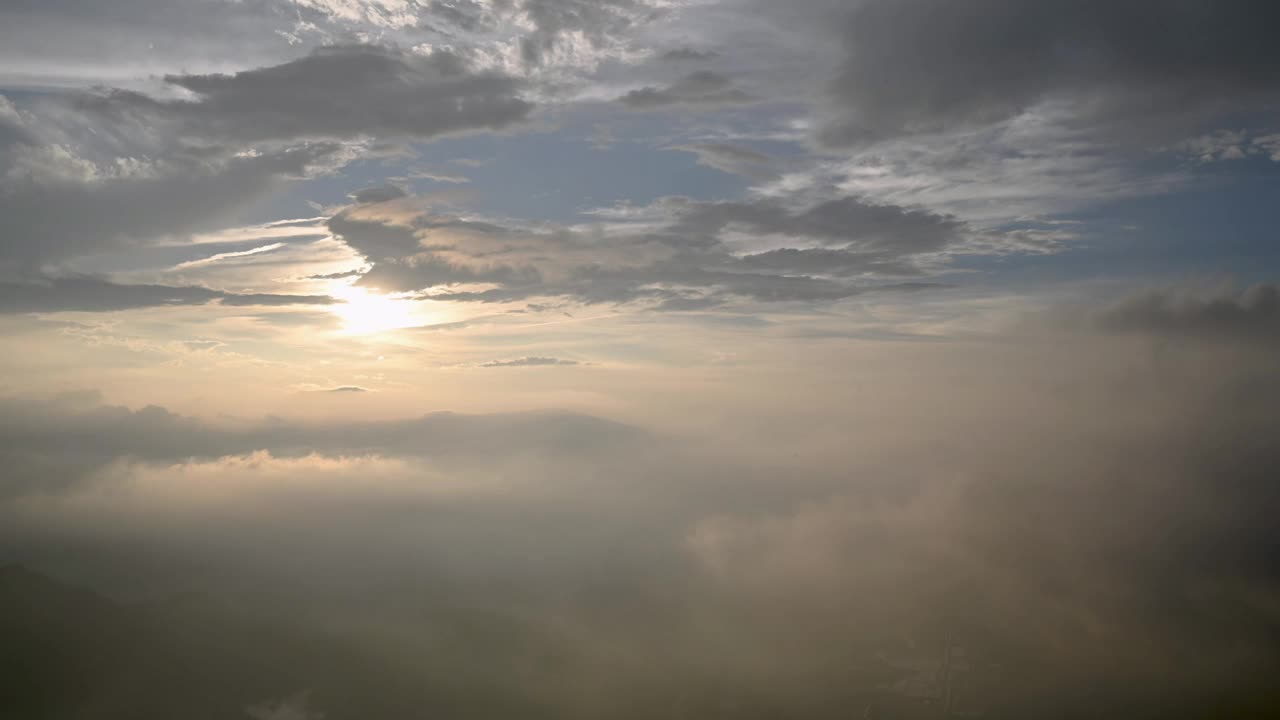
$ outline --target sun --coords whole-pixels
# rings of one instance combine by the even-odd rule
[[[344,334],[367,335],[424,324],[424,319],[419,316],[416,302],[392,296],[373,293],[364,289],[347,286],[330,293],[342,302],[332,306],[331,311],[342,320]]]

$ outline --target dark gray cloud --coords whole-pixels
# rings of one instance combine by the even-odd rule
[[[156,100],[135,92],[117,91],[83,101],[87,108],[105,113],[136,112],[162,126],[170,123],[181,136],[236,142],[289,141],[310,138],[346,139],[372,136],[428,138],[472,130],[497,130],[525,120],[534,106],[520,97],[521,81],[498,72],[473,70],[462,58],[441,50],[426,56],[376,45],[326,46],[303,58],[282,64],[225,75],[166,75],[165,82],[196,94],[195,100]]]
[[[526,292],[537,292],[543,278],[536,268],[487,263],[479,266],[472,266],[455,263],[427,252],[408,257],[381,261],[360,277],[359,284],[378,288],[385,291],[406,292],[462,283],[497,283],[510,288],[524,288]]]
[[[1280,287],[1272,283],[1254,285],[1240,292],[1224,290],[1209,293],[1175,288],[1135,294],[1096,314],[1094,320],[1098,327],[1109,331],[1154,334],[1164,336],[1186,336],[1264,341],[1280,341]]]
[[[328,220],[328,227],[331,232],[340,237],[355,250],[371,260],[402,257],[415,254],[422,249],[412,227],[363,219],[341,211]]]
[[[719,56],[715,51],[701,50],[686,47],[684,48],[677,48],[663,52],[658,58],[665,61],[680,62],[690,61],[697,62],[711,60]]]
[[[34,278],[23,281],[0,281],[0,313],[49,312],[73,311],[86,312],[105,312],[157,306],[202,305],[217,301],[223,305],[240,306],[324,305],[337,302],[330,296],[232,293],[201,287],[140,284],[118,284],[101,278],[85,276],[68,276],[53,278]]]
[[[350,196],[356,203],[360,204],[386,202],[407,196],[406,190],[396,185],[389,184],[378,186],[370,187],[355,191]]]
[[[331,280],[352,278],[361,276],[365,271],[358,269],[353,270],[308,276],[306,279],[317,280]]]
[[[342,148],[331,143],[315,143],[248,156],[232,157],[211,163],[175,159],[173,163],[134,175],[95,177],[74,176],[68,171],[60,176],[43,178],[26,176],[21,172],[29,167],[20,158],[10,165],[11,175],[0,183],[0,215],[6,219],[0,234],[0,267],[31,269],[46,263],[141,244],[163,237],[181,237],[195,232],[217,230],[233,223],[240,213],[254,206],[291,180],[331,163]],[[42,146],[78,168],[79,161],[56,146]]]
[[[954,218],[927,211],[870,202],[854,196],[827,201],[799,210],[791,209],[776,201],[767,199],[749,202],[707,202],[685,204],[677,227],[692,233],[714,232],[732,226],[763,235],[799,236],[816,239],[830,245],[853,245],[862,250],[883,250],[904,255],[939,251],[960,240],[964,231],[964,223]]]
[[[235,306],[270,306],[293,305],[326,305],[341,302],[328,295],[298,295],[259,293],[231,293],[218,291],[217,298],[222,305]]]
[[[1152,2],[1148,0],[1052,0],[1034,3],[994,0],[955,3],[944,0],[871,0],[859,3],[848,18],[845,37],[847,56],[828,92],[832,111],[818,136],[829,145],[843,145],[897,135],[942,130],[1001,121],[1046,101],[1063,101],[1077,125],[1098,126],[1150,142],[1165,131],[1186,132],[1207,117],[1274,106],[1280,77],[1280,52],[1266,29],[1280,22],[1280,8],[1251,0]]]
[[[579,365],[578,361],[551,357],[533,356],[528,356],[509,360],[498,360],[482,363],[481,367],[489,368],[510,367],[553,366],[566,366]]]
[[[754,102],[755,98],[735,86],[730,78],[722,74],[707,70],[699,70],[691,73],[664,87],[649,86],[630,91],[618,99],[621,103],[633,109],[654,109],[680,105],[703,105],[710,106],[740,104]]]

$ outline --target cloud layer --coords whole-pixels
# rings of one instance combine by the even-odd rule
[[[177,122],[181,134],[202,138],[245,142],[315,138],[343,139],[359,136],[408,136],[426,138],[452,132],[502,128],[526,119],[533,106],[519,97],[520,84],[516,79],[491,71],[473,71],[462,58],[442,51],[423,56],[376,46],[329,46],[301,59],[281,65],[226,75],[168,75],[165,82],[196,94],[197,100],[157,102],[136,94],[117,93],[101,99],[114,109],[122,107],[151,115],[156,122]]]
[[[1083,717],[1139,711],[1194,718],[1227,707],[1260,708],[1279,660],[1268,638],[1275,621],[1274,513],[1280,498],[1269,479],[1278,460],[1269,443],[1279,385],[1266,353],[1209,343],[1171,350],[1156,369],[1135,358],[1128,338],[1057,335],[961,347],[900,348],[881,362],[861,363],[878,381],[851,404],[847,387],[811,410],[777,405],[765,436],[726,425],[710,439],[683,438],[574,415],[432,416],[393,422],[267,423],[233,429],[151,408],[133,411],[82,398],[8,400],[0,435],[7,468],[33,469],[6,485],[2,540],[9,553],[135,596],[124,579],[144,574],[163,587],[192,589],[202,613],[229,606],[330,647],[334,660],[351,651],[405,678],[445,666],[470,689],[455,695],[431,678],[391,690],[360,673],[345,676],[303,662],[271,688],[228,687],[229,700],[245,706],[312,688],[308,704],[320,713],[354,712],[382,692],[389,717],[407,704],[480,710],[487,697],[554,717],[643,716],[670,704],[707,717],[734,716],[735,706],[823,719],[937,690],[912,669],[960,646],[969,660],[970,702],[997,718],[1052,711]],[[144,547],[170,547],[168,559],[150,558]],[[264,677],[278,677],[283,666],[264,661]],[[799,383],[776,389],[784,396],[806,391]]]

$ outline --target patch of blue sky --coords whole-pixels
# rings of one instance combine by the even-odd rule
[[[680,195],[702,200],[730,199],[742,196],[753,180],[700,164],[695,154],[670,148],[676,145],[713,141],[722,126],[711,124],[717,113],[641,113],[596,107],[559,117],[554,128],[539,131],[467,135],[413,145],[411,156],[363,159],[349,164],[342,172],[301,182],[253,213],[254,221],[313,213],[308,203],[331,205],[347,202],[349,192],[395,179],[413,193],[452,190],[466,207],[480,214],[539,222],[579,223],[582,211],[625,203],[643,205],[665,196]],[[750,138],[731,142],[785,160],[801,152],[795,142]],[[458,176],[469,182],[457,183],[412,176],[417,175]]]
[[[1071,224],[1060,226],[1079,233],[1079,237],[1064,244],[1059,252],[1051,255],[1022,254],[960,257],[954,264],[955,269],[979,271],[985,281],[1027,282],[1038,281],[1050,282],[1145,275],[1173,279],[1189,276],[1229,275],[1246,284],[1273,277],[1280,268],[1280,240],[1276,209],[1280,207],[1280,165],[1262,157],[1230,162],[1230,168],[1209,165],[1196,169],[1196,181],[1186,188],[1172,193],[1123,198],[1057,219]]]

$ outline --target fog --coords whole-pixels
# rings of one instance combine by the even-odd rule
[[[378,718],[427,717],[886,717],[944,707],[993,717],[1204,716],[1261,713],[1275,707],[1280,611],[1276,473],[1280,376],[1266,342],[1229,333],[1182,333],[1166,319],[1143,326],[1128,301],[1123,328],[1110,321],[1115,308],[1034,316],[1014,328],[968,340],[842,342],[778,367],[775,383],[702,393],[700,410],[638,404],[626,421],[574,413],[436,414],[394,421],[254,421],[235,425],[148,408],[116,408],[91,395],[7,397],[0,446],[6,471],[0,510],[0,544],[7,582],[41,601],[6,608],[6,623],[56,622],[57,597],[79,598],[74,621],[95,624],[104,661],[58,666],[47,692],[18,693],[33,717],[94,717],[94,703],[119,703],[131,717]],[[156,670],[156,643],[174,663]],[[143,698],[119,689],[153,684]]]

